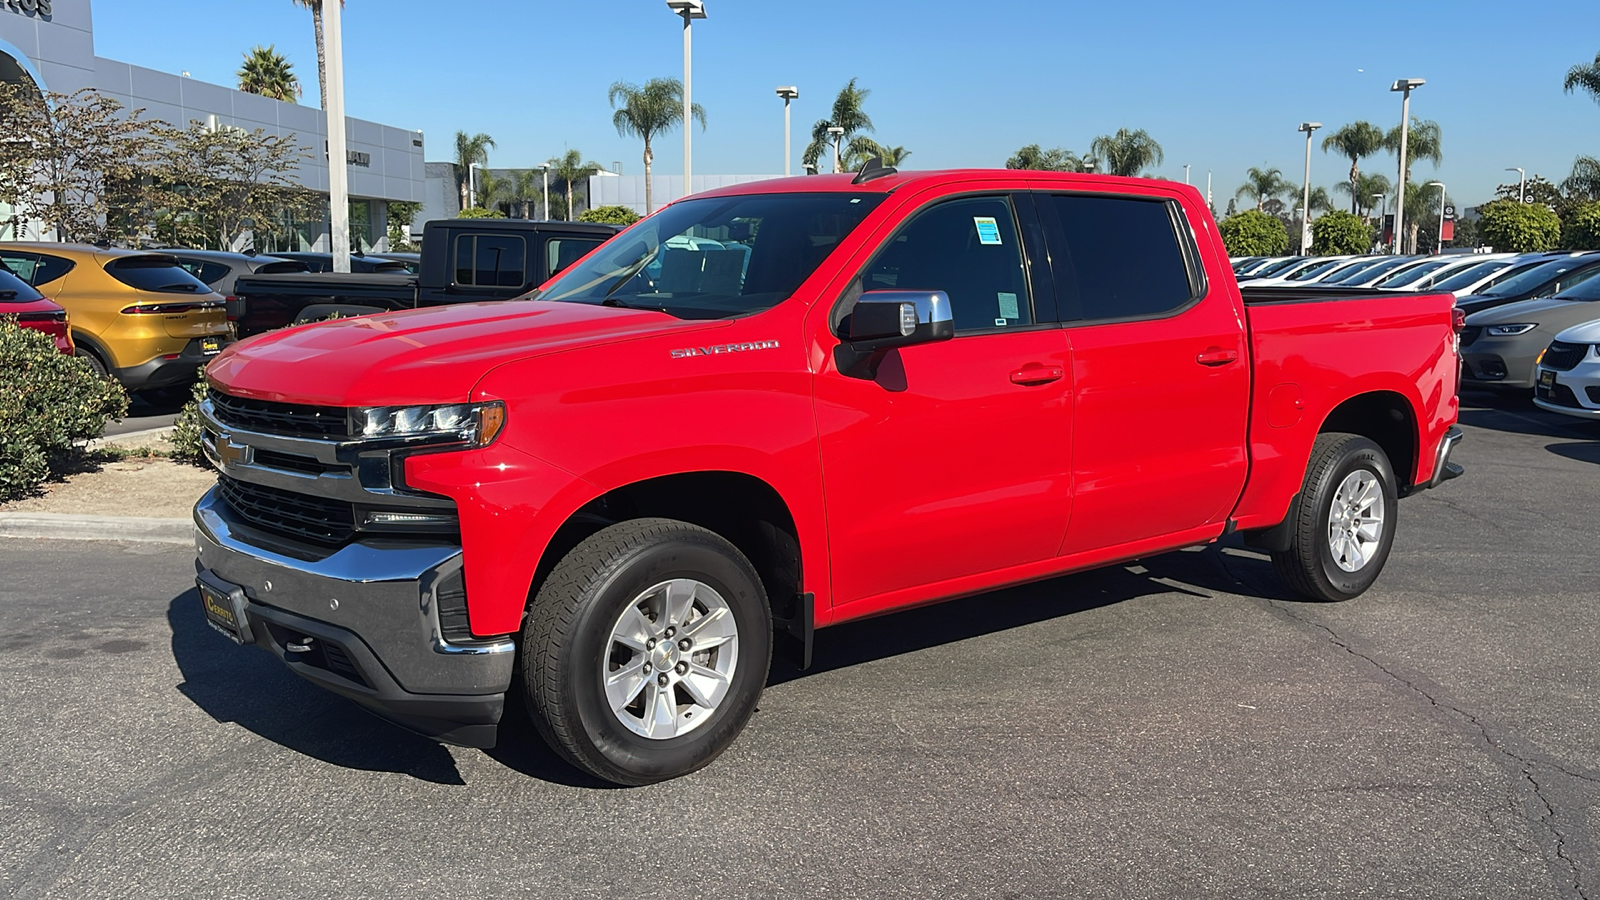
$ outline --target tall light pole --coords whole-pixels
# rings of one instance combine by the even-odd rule
[[[776,90],[777,95],[784,100],[784,173],[786,177],[791,175],[791,116],[790,103],[800,95],[796,86],[778,86]]]
[[[1525,203],[1525,173],[1523,168],[1519,167],[1508,167],[1504,171],[1516,171],[1519,175],[1519,186],[1518,197],[1519,203]]]
[[[1209,209],[1213,206],[1212,189],[1212,172],[1208,169],[1207,176],[1206,198],[1208,209]]]
[[[703,0],[666,0],[666,5],[683,19],[683,49],[684,61],[682,122],[684,142],[683,172],[684,176],[683,197],[692,193],[691,183],[692,167],[691,126],[691,20],[707,18]]]
[[[1183,164],[1184,174],[1184,182],[1187,186],[1190,182],[1190,172],[1191,164]]]
[[[548,171],[549,165],[548,163],[539,165],[542,177],[543,221],[549,221],[548,185]]]
[[[325,112],[328,148],[330,218],[330,231],[333,271],[350,273],[350,242],[348,161],[344,107],[341,16],[340,3],[324,5],[322,23],[326,62],[326,82],[328,93]]]
[[[468,206],[471,208],[477,208],[477,203],[475,173],[479,165],[477,162],[469,162]]]
[[[833,145],[833,151],[834,172],[838,173],[841,167],[840,158],[840,144],[844,132],[844,128],[840,126],[830,126],[827,130]]]
[[[1394,243],[1394,251],[1397,255],[1401,252],[1404,209],[1404,194],[1407,183],[1408,168],[1407,149],[1409,118],[1409,95],[1412,90],[1425,84],[1425,79],[1417,78],[1405,78],[1394,81],[1390,91],[1403,93],[1399,154],[1399,176],[1396,188],[1397,196]]]
[[[1445,200],[1445,186],[1444,182],[1434,181],[1428,183],[1424,186],[1436,186],[1440,188],[1440,210],[1438,231],[1436,241],[1436,254],[1441,253],[1443,240],[1442,236],[1446,205]]]
[[[1379,219],[1380,225],[1382,217],[1386,214],[1386,194],[1382,192],[1371,194],[1372,199],[1379,201],[1380,205],[1380,212]]]
[[[1302,122],[1298,129],[1306,134],[1306,144],[1302,214],[1302,232],[1301,253],[1307,253],[1310,243],[1309,203],[1310,197],[1310,167],[1312,136],[1314,131],[1322,127],[1322,123],[1316,122]]]

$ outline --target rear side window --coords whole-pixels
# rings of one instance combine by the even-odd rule
[[[547,272],[552,276],[567,268],[604,241],[596,239],[553,238],[546,243]]]
[[[38,265],[33,274],[32,282],[35,286],[48,284],[63,276],[74,267],[75,263],[68,259],[44,254],[40,254]]]
[[[526,243],[523,237],[515,235],[482,234],[464,233],[454,237],[454,251],[455,284],[465,286],[488,287],[522,287],[526,282]]]
[[[30,302],[42,299],[42,295],[7,268],[0,268],[0,304]],[[0,307],[0,313],[3,313],[3,307]]]
[[[211,293],[211,289],[179,265],[175,258],[163,256],[133,256],[113,259],[104,265],[107,273],[120,282],[137,290],[152,292],[190,294]]]
[[[1056,241],[1052,244],[1052,267],[1062,316],[1093,320],[1153,317],[1182,308],[1198,295],[1198,286],[1192,277],[1185,248],[1177,231],[1172,208],[1166,201],[1126,197],[1083,195],[1050,195],[1040,204],[1047,217],[1054,212]]]
[[[957,332],[989,330],[1033,324],[1030,294],[1011,203],[1005,197],[979,197],[944,201],[919,213],[889,241],[861,274],[861,290],[924,290],[945,292],[949,299]]]
[[[220,263],[190,258],[180,258],[179,263],[182,268],[207,285],[212,285],[219,281],[229,273],[230,267]]]

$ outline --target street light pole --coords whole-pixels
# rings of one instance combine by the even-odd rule
[[[1382,217],[1386,214],[1386,194],[1381,192],[1370,195],[1372,198],[1380,201],[1380,214],[1379,219],[1380,225]]]
[[[1519,175],[1519,186],[1518,197],[1519,203],[1525,203],[1525,173],[1523,168],[1519,167],[1509,167],[1504,171],[1516,171]]]
[[[1184,182],[1187,186],[1190,182],[1190,174],[1189,176],[1191,165],[1189,164],[1183,164],[1184,174]]]
[[[1429,183],[1425,186],[1435,186],[1439,187],[1441,192],[1440,199],[1441,206],[1440,210],[1438,231],[1436,239],[1436,255],[1442,252],[1443,237],[1442,236],[1446,205],[1445,198],[1445,184],[1442,182],[1435,181]]]
[[[326,81],[328,92],[325,111],[328,140],[328,159],[330,214],[330,234],[333,270],[342,273],[350,273],[350,249],[349,193],[346,132],[343,83],[341,14],[340,3],[326,4],[322,16],[323,38],[326,60]]]
[[[787,177],[791,175],[791,115],[790,104],[793,99],[797,99],[799,95],[797,87],[793,86],[778,86],[775,91],[784,101],[784,175]]]
[[[684,184],[682,197],[692,193],[691,182],[692,171],[691,118],[692,103],[691,98],[691,20],[706,18],[703,0],[666,0],[667,6],[683,18],[683,53],[684,61],[682,122],[684,141]]]
[[[837,173],[841,170],[840,153],[840,144],[844,132],[844,128],[840,126],[831,126],[826,130],[832,139],[833,146],[834,166],[834,172]]]
[[[479,164],[475,162],[469,162],[468,206],[471,208],[477,208],[477,200],[475,184],[475,173]]]
[[[1302,232],[1301,253],[1307,253],[1310,243],[1309,201],[1310,197],[1310,168],[1312,133],[1323,125],[1318,122],[1302,122],[1298,130],[1306,134],[1306,144],[1302,214]]]
[[[1407,183],[1407,149],[1409,118],[1409,95],[1412,90],[1425,84],[1425,79],[1417,78],[1397,79],[1391,86],[1391,92],[1402,92],[1402,115],[1399,152],[1399,176],[1396,188],[1397,198],[1394,244],[1394,251],[1397,255],[1401,252],[1404,208],[1404,194]]]
[[[548,186],[548,164],[541,164],[538,168],[540,169],[542,177],[543,221],[549,221]]]

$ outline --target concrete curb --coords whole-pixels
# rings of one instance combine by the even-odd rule
[[[89,441],[88,445],[92,447],[96,445],[106,446],[127,444],[134,447],[140,442],[146,442],[170,438],[175,426],[169,426],[160,427],[113,435],[106,435]]]
[[[139,517],[120,517],[13,512],[0,514],[0,537],[69,540],[96,540],[148,542],[188,545],[193,543],[193,522],[186,518]]]

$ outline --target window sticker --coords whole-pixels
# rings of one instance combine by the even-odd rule
[[[995,217],[974,217],[974,222],[981,245],[1000,245],[1002,242],[997,223]]]
[[[1003,327],[1009,324],[1008,320],[1004,318],[996,318],[995,321],[995,327]]]
[[[1018,297],[1016,293],[1004,292],[998,294],[1000,316],[1006,319],[1020,319]]]

